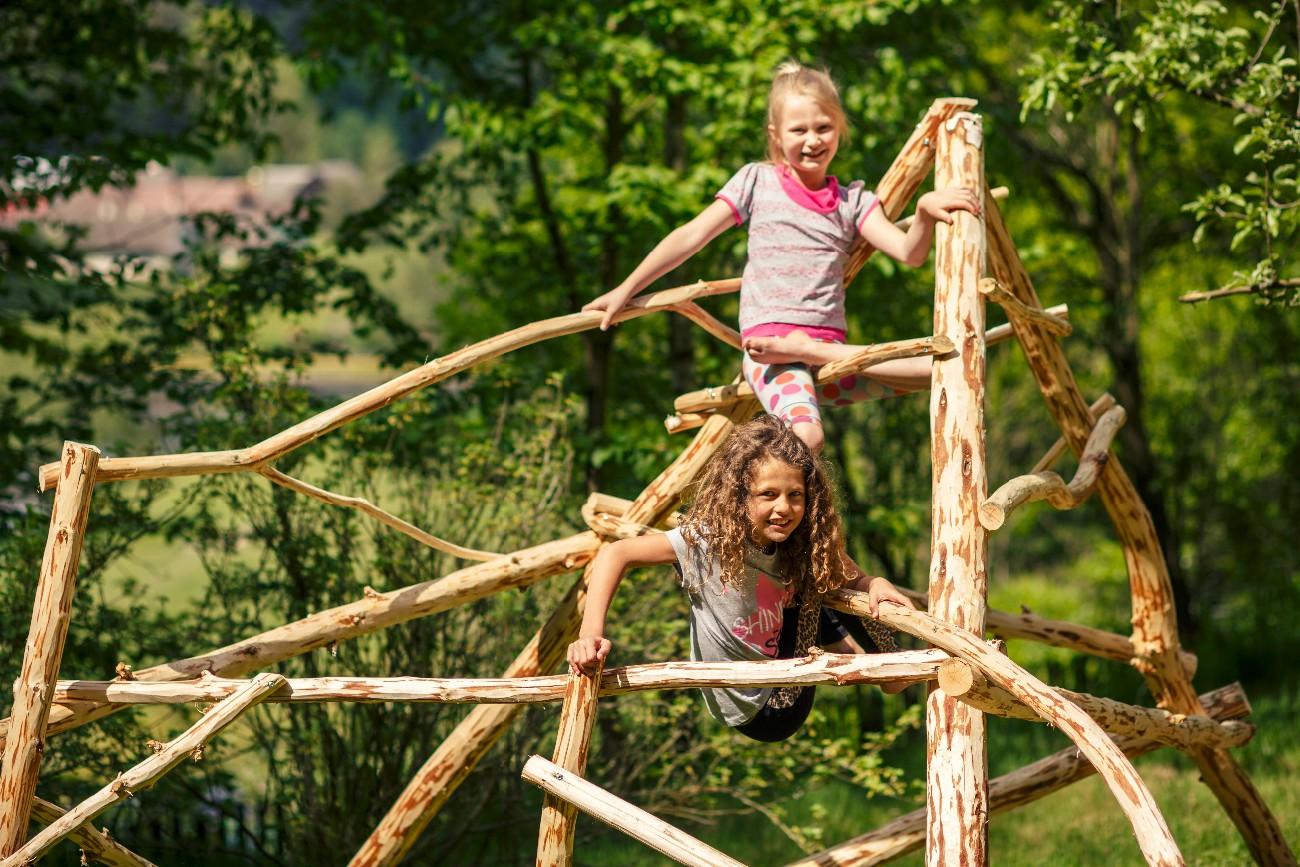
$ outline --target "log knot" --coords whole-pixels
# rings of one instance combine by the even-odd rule
[[[120,660],[115,667],[115,671],[117,679],[123,681],[135,681],[136,677],[132,666]]]

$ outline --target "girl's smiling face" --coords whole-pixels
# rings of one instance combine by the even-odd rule
[[[787,540],[801,522],[806,506],[804,477],[799,469],[776,458],[768,457],[754,467],[746,502],[746,509],[751,531],[751,541],[761,549]]]
[[[784,98],[777,114],[779,123],[769,127],[769,133],[776,142],[785,161],[798,176],[801,182],[810,189],[820,189],[824,183],[829,165],[836,153],[839,141],[839,130],[833,117],[813,97],[793,92]]]

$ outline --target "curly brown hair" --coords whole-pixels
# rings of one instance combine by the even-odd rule
[[[770,415],[764,415],[736,428],[703,472],[683,526],[683,537],[695,544],[703,543],[718,561],[723,583],[738,588],[743,579],[746,546],[750,543],[752,529],[747,516],[747,498],[758,465],[772,457],[801,471],[805,488],[805,511],[802,521],[778,548],[780,569],[786,582],[792,582],[801,594],[818,597],[849,582],[853,577],[846,559],[841,523],[834,502],[834,490],[823,464],[783,421]]]

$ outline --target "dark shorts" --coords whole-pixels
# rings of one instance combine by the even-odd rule
[[[797,732],[806,720],[814,704],[815,687],[804,687],[796,701],[789,707],[776,709],[765,704],[751,720],[733,728],[751,739],[764,742],[777,742],[787,739]],[[868,652],[881,652],[857,617],[839,614],[823,606],[820,611],[817,644],[821,645],[832,644],[850,634]],[[785,659],[794,658],[799,608],[797,604],[784,610],[777,658]]]

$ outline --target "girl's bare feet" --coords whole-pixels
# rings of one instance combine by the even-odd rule
[[[762,364],[777,364],[800,363],[819,366],[851,356],[863,347],[818,341],[797,330],[781,337],[769,336],[747,338],[742,345],[753,361]]]

